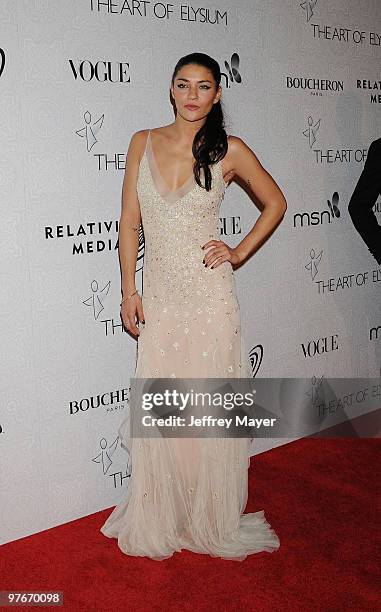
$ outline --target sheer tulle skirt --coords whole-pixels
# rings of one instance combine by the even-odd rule
[[[132,462],[133,476],[127,492],[127,496],[114,510],[100,530],[105,536],[117,538],[120,549],[128,555],[146,556],[158,560],[170,557],[174,552],[185,549],[227,559],[244,560],[248,554],[264,551],[271,552],[279,547],[279,540],[265,518],[263,510],[248,514],[243,514],[247,501],[249,460],[247,439],[188,438],[184,439],[166,438],[132,440]]]
[[[227,559],[244,560],[248,554],[264,551],[271,552],[279,547],[279,539],[265,518],[263,510],[248,514],[243,514],[247,502],[248,490],[249,442],[248,438],[150,438],[130,439],[129,421],[126,417],[119,429],[122,444],[131,451],[132,475],[125,499],[115,508],[101,528],[103,534],[117,539],[120,548],[125,554],[145,556],[158,560],[169,558],[176,551],[185,549]],[[136,374],[140,378],[179,376],[184,370],[184,360],[189,361],[188,378],[194,378],[200,374],[200,362],[203,367],[204,377],[249,377],[249,365],[245,359],[246,351],[240,332],[239,309],[235,310],[234,319],[230,310],[223,340],[213,328],[214,323],[223,321],[222,313],[217,311],[208,324],[197,318],[187,322],[189,333],[185,335],[180,347],[173,347],[173,340],[168,333],[162,334],[159,330],[176,330],[175,316],[176,306],[165,305],[165,313],[156,307],[146,318],[148,322],[140,335]],[[214,336],[221,340],[212,347],[207,344]],[[206,325],[210,325],[205,339],[202,333]],[[143,304],[146,314],[150,310],[146,300]],[[201,351],[205,351],[209,354],[203,357]]]

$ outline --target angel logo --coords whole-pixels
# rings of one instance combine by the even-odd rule
[[[102,288],[104,289],[99,289],[99,285],[97,281],[93,280],[91,284],[91,291],[92,293],[90,297],[83,301],[85,305],[92,308],[94,319],[97,320],[98,316],[104,309],[103,303],[105,298],[108,294],[110,288],[111,280]]]
[[[310,254],[310,258],[309,262],[305,265],[305,269],[309,270],[311,275],[311,278],[313,281],[318,273],[318,268],[320,264],[322,257],[323,251],[320,251],[320,253],[316,254],[315,250],[311,248]]]
[[[328,200],[327,199],[328,206],[330,210],[332,218],[340,218],[340,211],[338,206],[339,200],[339,194],[336,192],[334,192],[332,197],[332,201]]]
[[[84,120],[86,125],[81,129],[76,131],[76,134],[82,138],[85,138],[86,140],[87,151],[90,152],[92,148],[98,140],[97,141],[96,135],[100,130],[103,124],[104,118],[104,114],[92,124],[92,117],[90,112],[86,111],[84,114]]]
[[[0,50],[0,78],[4,70],[5,66],[5,53],[3,49],[1,47]]]
[[[101,439],[99,444],[101,451],[97,456],[92,459],[92,461],[101,465],[104,476],[109,469],[113,462],[112,457],[118,447],[119,437],[118,435],[114,442],[107,446],[107,441],[103,436]]]
[[[312,376],[311,381],[311,385],[310,389],[306,393],[307,397],[309,397],[311,401],[313,406],[316,406],[317,404],[322,402],[322,398],[319,395],[319,391],[321,390],[324,376],[321,376],[319,379],[314,376]]]
[[[242,78],[239,69],[240,59],[238,54],[234,52],[231,56],[230,64],[225,59],[224,63],[227,73],[221,72],[221,76],[224,76],[226,81],[226,86],[229,87],[229,81],[232,83],[242,83]]]
[[[306,14],[307,22],[310,20],[314,13],[313,14],[313,9],[314,9],[318,1],[319,0],[305,0],[307,1],[301,3],[300,6],[305,12]]]
[[[249,357],[252,369],[253,377],[255,377],[259,369],[263,359],[263,346],[259,344],[252,348],[249,354]]]
[[[118,436],[109,446],[106,438],[102,437],[99,442],[100,452],[91,460],[95,463],[101,465],[103,476],[112,476],[114,480],[114,486],[123,484],[123,479],[131,476],[131,459],[128,450],[127,465],[124,454],[123,457],[122,464],[117,459],[116,451],[120,446],[120,437]],[[112,465],[112,470],[110,469]]]
[[[313,119],[310,115],[308,118],[308,127],[307,129],[303,131],[303,135],[307,138],[308,138],[310,148],[313,148],[312,147],[316,140],[316,135],[320,127],[320,125],[321,119],[319,119],[315,124]]]

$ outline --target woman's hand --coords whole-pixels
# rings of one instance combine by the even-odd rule
[[[210,266],[211,268],[215,268],[223,262],[228,261],[233,265],[239,264],[243,259],[239,252],[234,248],[229,247],[225,242],[218,240],[210,240],[201,247],[204,249],[211,247],[208,251],[203,260],[206,267]]]
[[[138,293],[137,293],[130,298],[124,301],[121,306],[121,315],[124,326],[133,334],[139,336],[140,332],[137,326],[138,321],[145,323],[141,297]]]

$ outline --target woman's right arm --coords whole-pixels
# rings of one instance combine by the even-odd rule
[[[122,207],[119,225],[119,255],[122,278],[122,298],[125,298],[136,290],[135,280],[136,266],[139,242],[139,228],[141,220],[141,214],[137,191],[137,183],[140,160],[144,144],[144,136],[145,130],[140,130],[132,135],[126,157],[126,162],[122,193]],[[135,319],[144,320],[140,296],[136,293],[132,298],[125,300],[122,305],[122,319],[128,330],[135,334],[139,333]]]

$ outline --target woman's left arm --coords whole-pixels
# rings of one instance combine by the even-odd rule
[[[215,267],[224,261],[230,261],[233,265],[240,264],[261,246],[271,234],[283,218],[287,208],[287,203],[281,190],[275,181],[262,165],[255,154],[243,140],[236,136],[229,136],[229,148],[228,153],[225,157],[227,165],[225,169],[227,175],[238,176],[250,189],[263,206],[263,210],[250,231],[245,237],[235,248],[231,248],[224,244],[223,248],[220,241],[212,240],[203,245],[204,250],[214,245],[215,249],[210,249],[205,257],[205,263],[211,267]]]

